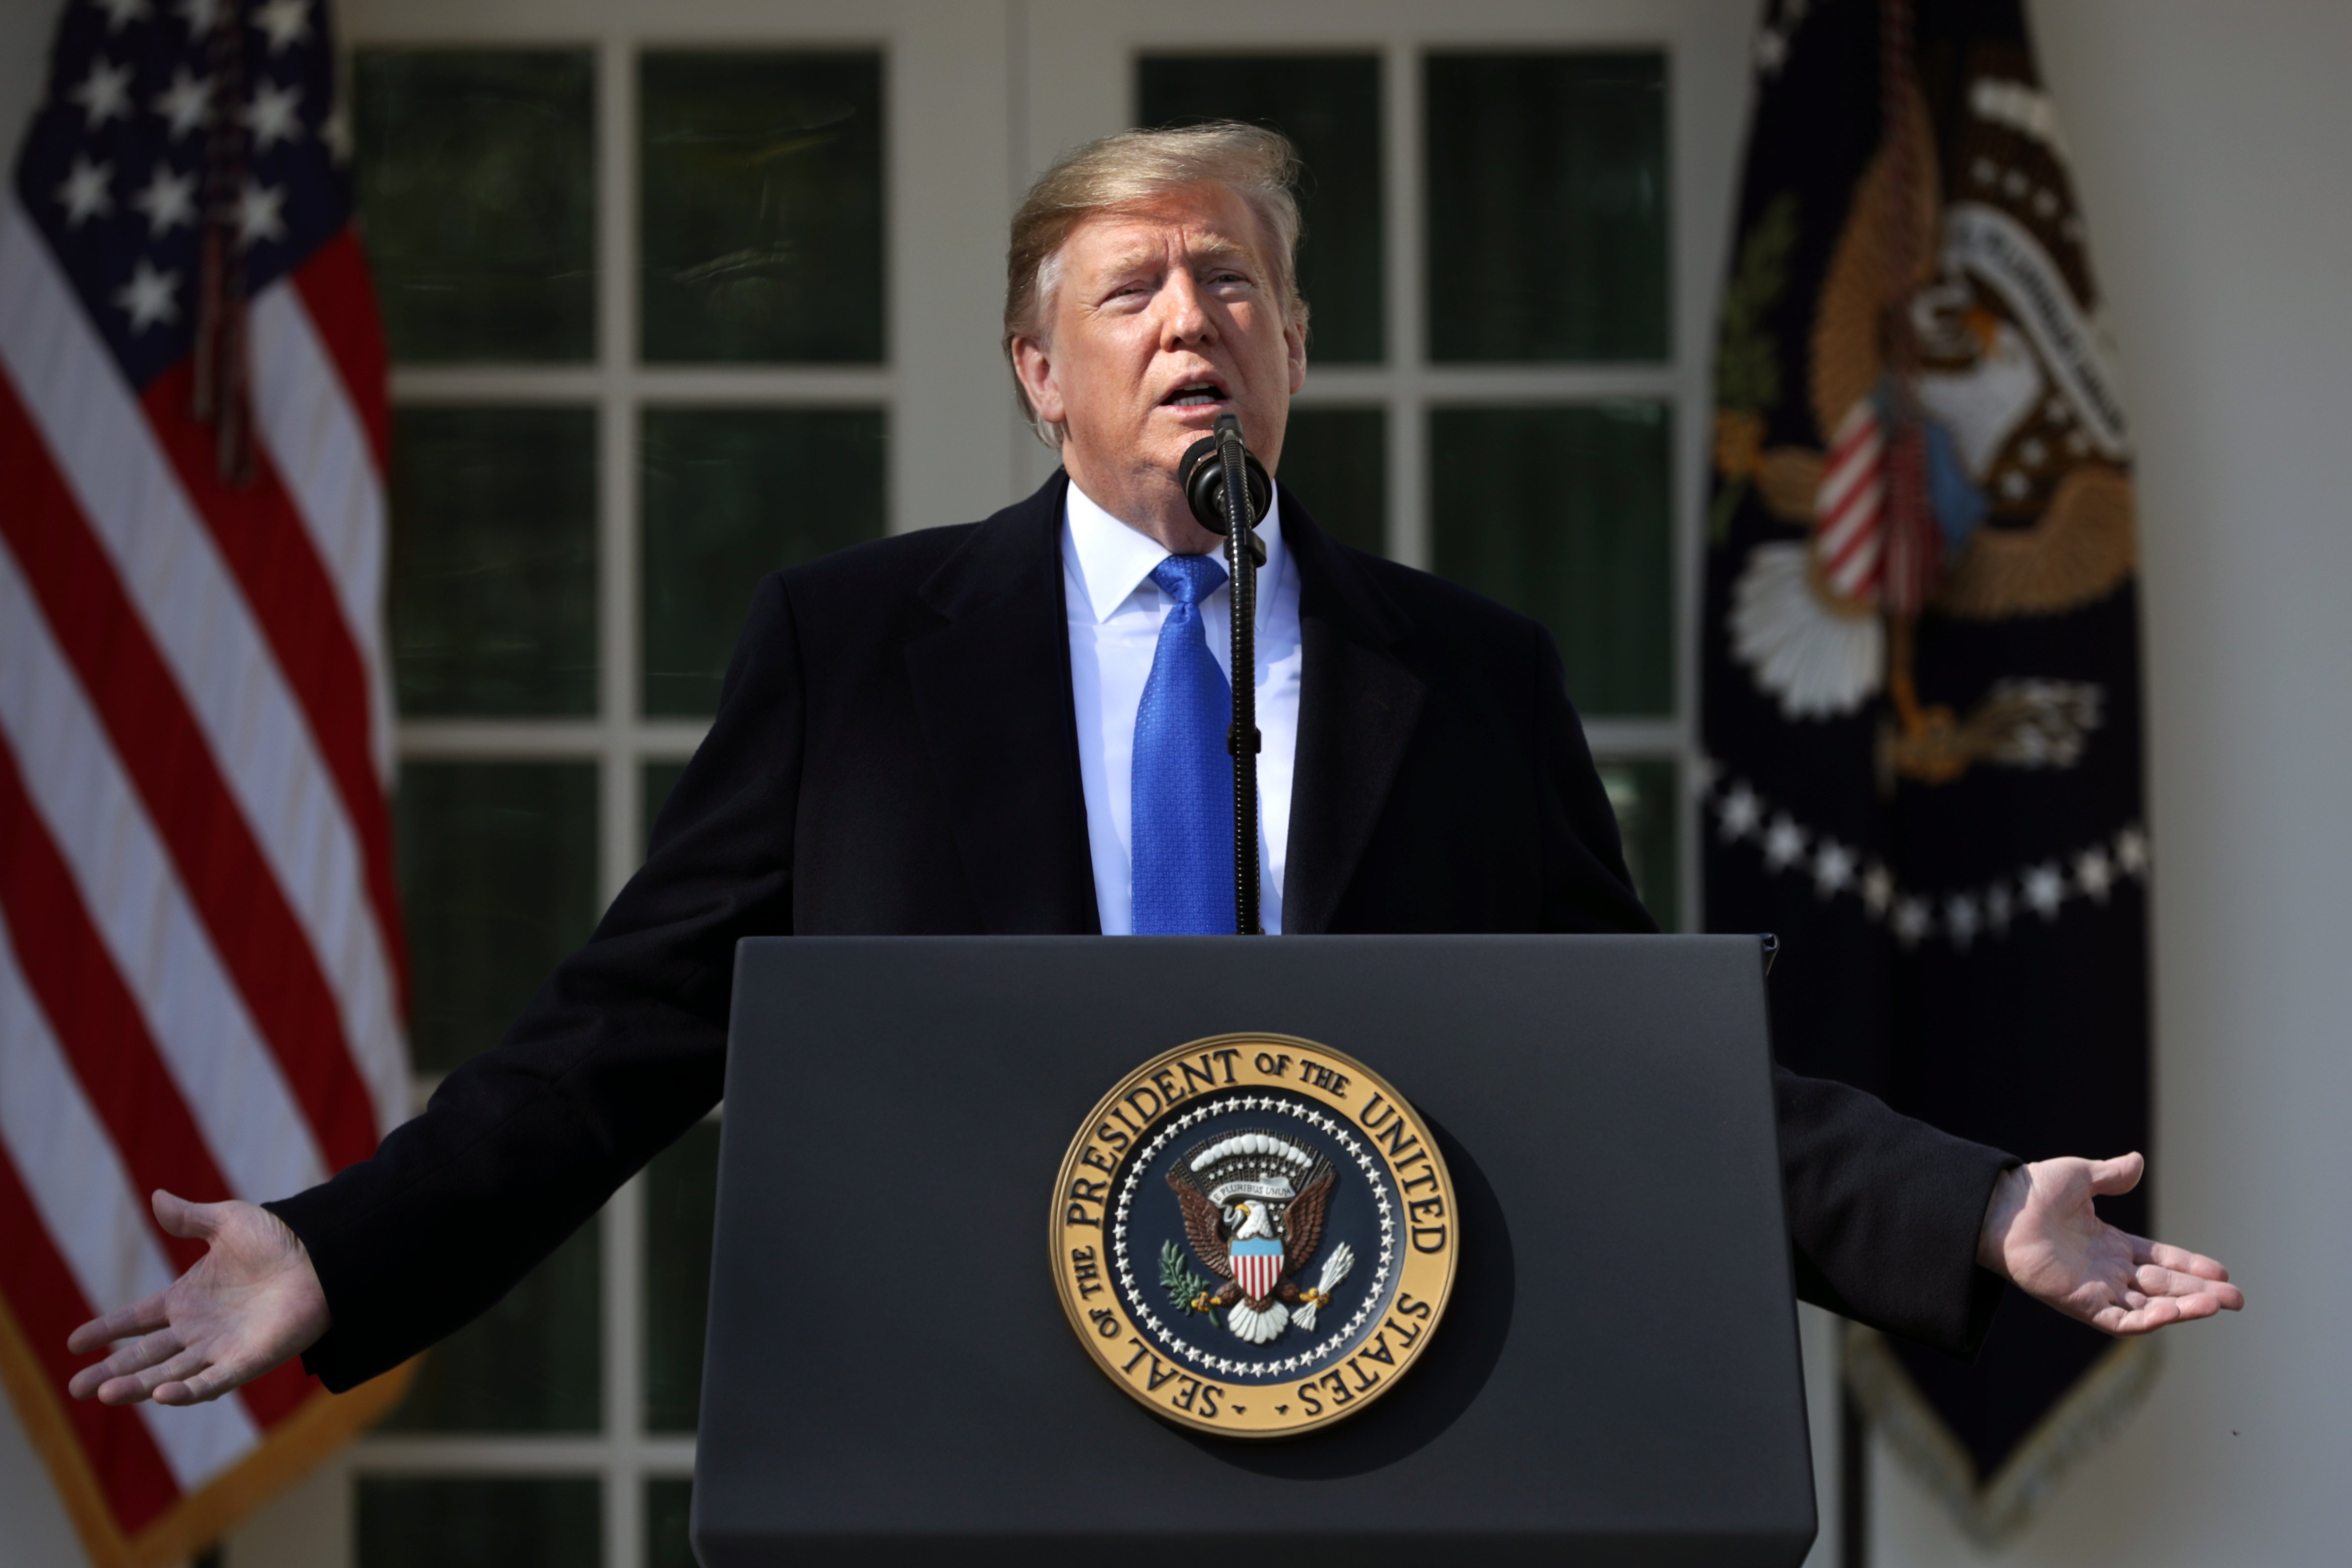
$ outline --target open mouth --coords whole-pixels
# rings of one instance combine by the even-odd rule
[[[1163,406],[1183,407],[1213,405],[1224,400],[1226,395],[1223,388],[1213,380],[1199,380],[1180,385],[1160,400]]]

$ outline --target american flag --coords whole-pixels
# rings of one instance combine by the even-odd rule
[[[0,211],[0,1374],[97,1563],[156,1563],[203,1546],[273,1483],[319,1458],[372,1402],[332,1400],[291,1365],[204,1406],[111,1408],[66,1399],[68,1332],[84,1319],[160,1289],[202,1254],[154,1224],[145,1195],[161,1187],[196,1200],[287,1195],[364,1156],[405,1111],[404,980],[387,816],[391,730],[383,643],[385,369],[380,329],[351,213],[326,6],[314,0],[69,0],[59,25],[46,92]]]

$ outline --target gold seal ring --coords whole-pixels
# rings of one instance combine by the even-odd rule
[[[1247,1439],[1290,1436],[1348,1419],[1387,1393],[1423,1354],[1450,1300],[1459,1243],[1459,1213],[1450,1175],[1428,1126],[1387,1081],[1349,1055],[1297,1037],[1244,1032],[1192,1041],[1143,1063],[1101,1099],[1068,1148],[1054,1190],[1050,1235],[1056,1290],[1076,1335],[1105,1375],[1155,1414],[1196,1430]]]

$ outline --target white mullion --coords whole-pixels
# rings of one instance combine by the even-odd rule
[[[397,726],[398,749],[404,760],[594,760],[602,755],[611,733],[617,732],[626,752],[642,760],[687,760],[708,733],[709,720],[642,720],[608,726],[597,720],[414,720]]]
[[[1403,564],[1428,571],[1433,560],[1426,408],[1421,381],[1424,354],[1422,316],[1423,261],[1420,236],[1423,212],[1419,51],[1410,41],[1391,41],[1383,52],[1382,91],[1386,172],[1387,337],[1388,359],[1388,554]]]
[[[1684,391],[1685,377],[1675,364],[1555,363],[1515,365],[1310,366],[1308,382],[1297,399],[1303,405],[1360,403],[1391,395],[1400,385],[1413,385],[1424,397],[1450,404],[1510,404],[1625,400],[1671,402]]]
[[[635,52],[629,34],[615,28],[598,43],[598,356],[603,376],[600,599],[600,887],[604,901],[616,895],[639,858],[641,772],[634,742],[639,710],[638,414],[632,374],[637,356],[635,231],[637,223]],[[638,1315],[631,1284],[636,1276],[642,1230],[637,1184],[633,1179],[605,1205],[600,1277],[602,1395],[600,1459],[604,1568],[636,1568],[642,1552],[642,1506],[629,1458],[639,1411],[635,1349]]]
[[[402,404],[458,403],[586,403],[604,398],[733,405],[868,405],[887,401],[891,392],[891,372],[879,368],[774,365],[525,365],[468,364],[397,367],[392,374],[394,397]],[[634,314],[633,294],[619,303]]]
[[[611,1445],[602,1436],[448,1436],[395,1434],[369,1436],[355,1451],[352,1468],[365,1475],[600,1475],[608,1462]],[[646,1472],[656,1477],[683,1477],[692,1474],[694,1441],[688,1437],[647,1437],[634,1444]]]
[[[644,1547],[642,1356],[643,1321],[644,1178],[641,1173],[624,1184],[604,1207],[604,1221],[606,1226],[602,1284],[604,1310],[603,1318],[604,1479],[604,1514],[607,1540],[605,1556],[606,1568],[640,1568]]]

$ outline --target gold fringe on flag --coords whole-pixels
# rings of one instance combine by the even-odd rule
[[[1972,1542],[1990,1551],[2011,1542],[2072,1467],[2113,1435],[2150,1394],[2162,1366],[2162,1347],[2151,1337],[2119,1340],[2082,1374],[1990,1479],[1979,1475],[1973,1459],[1927,1400],[1883,1334],[1857,1324],[1848,1324],[1843,1346],[1845,1384],[1897,1458],[1939,1500]]]

